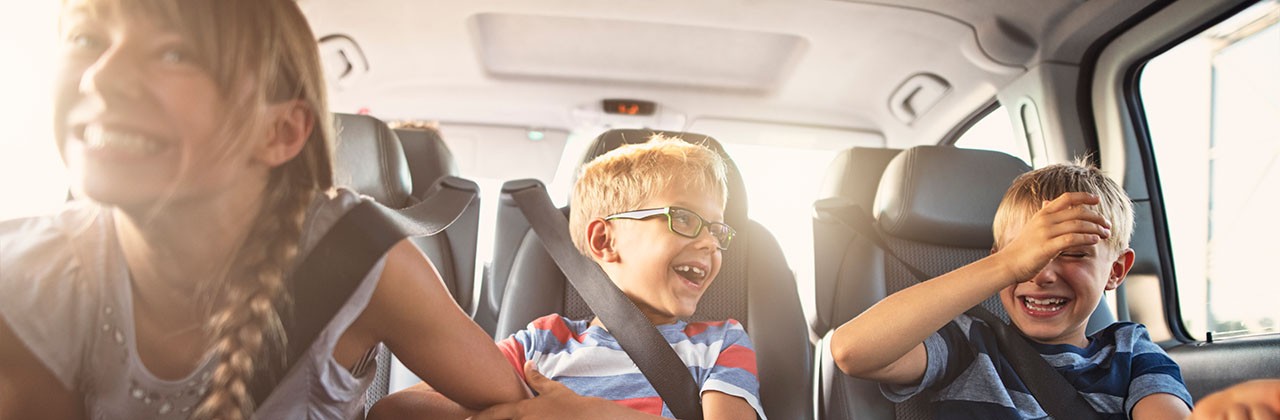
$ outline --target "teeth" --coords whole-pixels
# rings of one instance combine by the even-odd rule
[[[100,125],[94,124],[86,127],[83,136],[84,143],[90,150],[113,150],[128,153],[143,155],[149,155],[158,152],[162,147],[161,143],[139,134],[105,129]]]
[[[682,265],[674,268],[675,271],[680,272],[689,272],[693,273],[696,277],[701,278],[705,277],[705,271],[699,268],[691,266]]]
[[[1063,308],[1062,304],[1067,300],[1062,298],[1038,299],[1028,297],[1024,297],[1023,300],[1026,307],[1034,311],[1045,312],[1054,312]]]
[[[1065,299],[1061,298],[1038,299],[1029,297],[1024,298],[1029,302],[1034,304],[1041,305],[1056,305],[1065,302]]]

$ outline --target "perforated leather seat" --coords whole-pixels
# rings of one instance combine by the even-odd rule
[[[670,132],[656,132],[695,143],[703,142],[726,158],[729,164],[729,196],[724,219],[738,231],[732,249],[724,253],[721,272],[701,300],[692,320],[720,320],[731,318],[741,321],[752,338],[756,350],[763,408],[769,417],[783,419],[812,419],[811,388],[812,353],[792,274],[776,241],[766,229],[748,218],[745,188],[737,168],[714,139],[702,135]],[[535,318],[556,312],[573,319],[592,318],[591,312],[556,267],[513,203],[504,202],[500,204],[493,266],[482,293],[487,305],[500,308],[496,315],[495,337],[503,338],[523,328]],[[623,144],[645,142],[655,130],[612,130],[598,137],[584,158],[584,163]]]
[[[1030,169],[1021,161],[1003,153],[938,146],[920,146],[900,152],[856,150],[849,152],[857,157],[848,161],[879,162],[887,155],[894,155],[880,176],[875,176],[875,163],[864,166],[833,165],[829,177],[842,178],[848,183],[877,183],[872,213],[877,230],[895,253],[929,275],[936,276],[988,255],[993,241],[991,226],[999,201],[1014,178]],[[819,254],[816,300],[820,320],[812,323],[822,340],[819,344],[817,409],[825,419],[865,419],[932,418],[922,396],[896,406],[881,395],[877,384],[849,377],[838,370],[830,355],[831,332],[886,296],[917,283],[900,262],[889,257],[870,242],[829,221],[816,220],[814,226],[841,233],[828,235],[825,244],[836,248]],[[1115,321],[1103,302],[1090,320],[1089,332]],[[1007,316],[998,300],[992,297],[982,305],[1007,320]],[[867,198],[863,195],[843,199],[865,205]],[[817,206],[838,204],[830,200],[818,202]],[[848,191],[866,191],[859,187]],[[831,239],[842,234],[842,240]]]

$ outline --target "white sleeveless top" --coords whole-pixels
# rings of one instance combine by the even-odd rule
[[[74,204],[57,215],[0,222],[0,314],[17,336],[65,387],[83,396],[89,419],[186,419],[204,394],[214,363],[212,351],[206,354],[198,369],[179,381],[156,378],[139,360],[134,329],[130,275],[117,241],[111,211],[87,204]],[[371,269],[351,297],[253,415],[254,419],[349,419],[363,413],[365,392],[374,377],[372,370],[357,378],[331,357],[339,337],[367,306],[385,262],[385,257]],[[345,212],[360,202],[358,195],[341,189],[335,197],[321,196],[310,208],[301,239],[302,251],[308,251]]]

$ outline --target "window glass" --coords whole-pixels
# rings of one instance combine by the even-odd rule
[[[983,117],[961,135],[955,142],[955,147],[974,149],[990,150],[1003,152],[1019,158],[1030,164],[1031,160],[1027,143],[1015,135],[1014,128],[1007,111],[1003,106],[999,106]]]
[[[1275,239],[1280,237],[1280,220],[1275,209],[1280,207],[1280,73],[1280,12],[1276,1],[1264,1],[1182,43],[1148,62],[1140,76],[1139,88],[1160,180],[1184,324],[1193,335],[1203,339],[1206,330],[1218,336],[1276,331],[1280,308],[1274,301],[1280,292],[1271,264],[1276,248]]]

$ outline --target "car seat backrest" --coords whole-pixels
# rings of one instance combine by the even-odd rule
[[[419,198],[425,197],[428,191],[437,180],[445,176],[459,176],[459,170],[453,155],[437,129],[402,128],[393,130],[401,142],[408,164],[413,186],[412,195]]]
[[[882,270],[880,251],[875,245],[837,222],[818,217],[813,218],[815,272],[815,313],[810,315],[810,326],[819,336],[841,325],[883,297],[883,281],[871,274]],[[819,202],[815,203],[815,210],[825,206],[843,206],[855,205],[870,214],[880,179],[889,162],[901,149],[855,147],[839,154],[829,166],[820,191]],[[854,284],[854,282],[873,282],[870,284]]]
[[[405,143],[382,121],[368,115],[334,114],[337,133],[334,161],[335,184],[372,198],[379,203],[393,209],[403,209],[418,203],[432,192],[431,188],[439,178],[456,174],[456,166],[439,138],[416,137],[414,133],[408,133],[410,139]],[[446,286],[464,310],[470,306],[473,279],[476,225],[478,221],[478,207],[474,202],[455,223],[438,235],[411,239],[424,253],[436,268]],[[384,346],[380,351],[374,380],[366,394],[366,408],[388,393],[390,386],[390,373],[394,358]],[[424,183],[426,188],[418,188],[418,182]],[[415,169],[422,173],[409,173]],[[407,156],[406,150],[413,154]]]
[[[718,142],[704,135],[646,130],[612,130],[601,135],[588,150],[584,163],[623,144],[645,142],[655,132],[705,145],[723,155],[729,167],[729,195],[724,220],[738,231],[731,249],[723,254],[721,271],[701,300],[691,321],[736,319],[743,323],[755,345],[763,406],[769,418],[812,419],[811,389],[812,351],[795,287],[794,278],[775,239],[759,224],[747,218],[745,188],[738,170]],[[578,294],[566,282],[514,204],[505,198],[499,207],[498,239],[495,245],[494,262],[486,288],[503,286],[506,290],[489,304],[500,303],[495,330],[495,338],[503,338],[523,328],[532,320],[551,313],[558,313],[573,319],[589,319],[593,314]]]
[[[858,163],[860,167],[852,168],[837,161],[828,177],[845,177],[844,189],[847,193],[815,203],[815,207],[844,204],[857,204],[859,208],[839,206],[840,210],[869,212],[886,243],[911,264],[932,276],[943,273],[989,254],[991,240],[990,225],[997,204],[1013,178],[1029,169],[1021,161],[1001,153],[932,146],[920,146],[903,151],[855,149],[845,156],[850,164]],[[827,419],[854,418],[865,419],[932,418],[918,398],[896,406],[881,396],[878,384],[843,375],[835,365],[829,350],[831,334],[838,327],[888,295],[916,283],[914,276],[870,241],[832,221],[818,217],[814,228],[823,227],[836,232],[824,236],[815,231],[815,241],[825,240],[837,249],[817,250],[816,275],[815,306],[827,312],[828,321],[815,323],[817,333],[822,336],[817,372],[818,384],[817,410]],[[874,181],[875,199],[868,203],[866,192]]]
[[[410,172],[401,143],[392,130],[382,121],[370,115],[334,114],[336,127],[334,180],[336,184],[372,198],[379,203],[394,209],[404,208],[411,204],[412,182]]]
[[[472,302],[474,293],[476,249],[479,208],[478,202],[473,202],[451,226],[439,235],[412,239],[434,263],[448,289],[463,310],[470,313],[474,310]],[[437,130],[429,129],[406,128],[394,130],[404,149],[412,180],[411,200],[416,203],[425,199],[432,193],[437,181],[446,176],[459,176],[459,170],[452,154]]]

